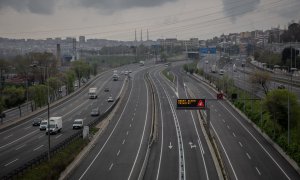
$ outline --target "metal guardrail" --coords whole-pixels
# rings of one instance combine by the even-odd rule
[[[22,176],[26,171],[31,169],[35,166],[40,164],[48,160],[48,154],[46,151],[27,162],[23,165],[17,168],[1,178],[1,179],[6,180],[14,179],[16,177]],[[78,131],[63,141],[52,148],[51,147],[50,154],[52,156],[58,152],[59,151],[63,149],[69,144],[75,140],[81,138],[82,136],[82,131]],[[108,109],[106,111],[93,121],[88,124],[88,125],[90,128],[95,126],[98,123],[107,117],[109,114],[114,108],[119,101],[120,99],[120,97],[118,97],[111,107]]]

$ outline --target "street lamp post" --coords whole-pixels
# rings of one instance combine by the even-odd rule
[[[48,121],[47,121],[48,137],[48,159],[50,162],[50,146],[51,148],[50,143],[50,103],[49,88],[49,80],[47,83],[47,115]],[[47,78],[49,78],[48,66],[42,67],[44,66],[38,66],[35,64],[31,65],[31,67],[38,68],[42,68],[44,71],[44,82],[46,79],[46,75],[47,73]]]

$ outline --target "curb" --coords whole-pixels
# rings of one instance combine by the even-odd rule
[[[263,133],[261,129],[254,123],[243,113],[231,103],[228,99],[223,99],[237,112],[249,123],[250,123],[255,130],[269,143],[270,143],[275,150],[296,170],[296,171],[300,176],[300,169],[296,162],[287,155],[282,148],[273,141],[267,134]],[[202,79],[201,81],[202,81],[211,89],[216,92],[217,92],[213,87]],[[199,75],[192,75],[199,80],[200,78],[197,76]]]
[[[210,140],[207,134],[207,132],[203,124],[203,119],[202,119],[200,114],[198,110],[197,112],[198,120],[202,131],[209,149],[211,155],[218,175],[219,180],[222,180],[227,179],[223,177],[227,175],[226,174],[225,169],[223,174],[221,166],[223,167],[224,166],[219,164],[223,164],[223,161],[221,156],[216,145],[215,142],[212,142]],[[187,88],[188,92],[189,95],[193,97],[193,96],[189,88]],[[212,143],[216,146],[215,148],[213,148],[213,147]],[[217,152],[215,152],[215,149],[216,148]],[[218,160],[218,159],[219,156],[220,162]],[[215,154],[219,154],[218,155],[218,156]]]
[[[60,175],[59,180],[62,180],[69,179],[70,175],[79,165],[88,154],[95,145],[97,143],[95,143],[106,129],[109,124],[109,123],[115,114],[116,111],[118,110],[122,100],[124,99],[123,94],[127,91],[123,91],[123,92],[119,94],[120,100],[119,102],[107,118],[106,118],[95,126],[100,128],[99,129],[97,133],[93,136],[92,141],[90,141],[86,147],[81,151],[73,161]],[[126,80],[123,81],[126,83],[126,88],[127,90],[128,81]]]

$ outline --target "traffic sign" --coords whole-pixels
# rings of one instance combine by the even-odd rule
[[[205,107],[205,99],[177,99],[177,109],[204,109]]]

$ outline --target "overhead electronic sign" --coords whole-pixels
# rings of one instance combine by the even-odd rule
[[[204,109],[205,107],[205,99],[177,99],[177,109]]]

